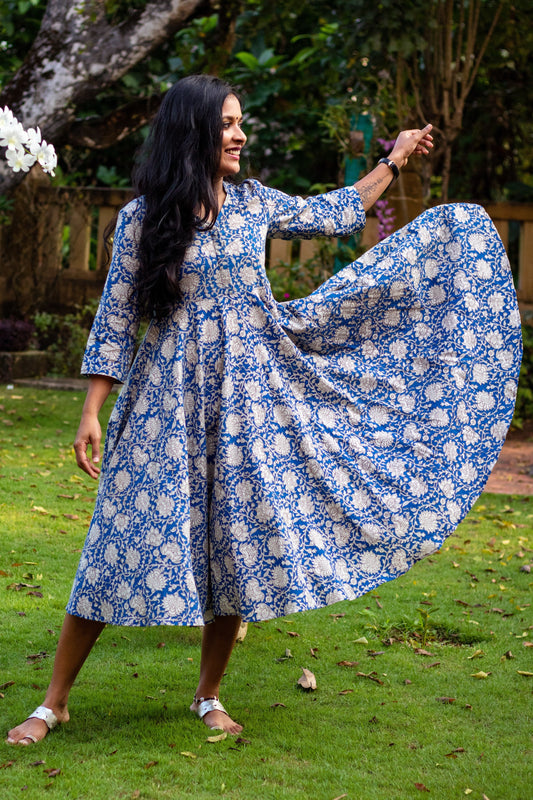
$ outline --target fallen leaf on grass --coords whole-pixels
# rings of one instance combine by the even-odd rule
[[[433,656],[434,654],[422,648],[416,648],[414,651],[415,654],[425,656]]]
[[[41,660],[46,658],[50,656],[49,655],[46,651],[41,651],[38,653],[34,654],[30,654],[26,656],[27,662],[29,663]]]
[[[429,669],[431,668],[440,666],[440,663],[442,662],[434,662],[430,664],[424,664],[423,667]]]
[[[4,690],[15,684],[15,680],[11,680],[0,685],[0,690]]]
[[[375,671],[370,673],[358,672],[357,671],[356,676],[360,677],[364,677],[369,679],[379,684],[380,685],[384,685],[384,682],[377,677],[377,673]]]
[[[343,794],[333,799],[336,800],[344,800],[342,799],[348,797],[348,795],[347,794]]]
[[[437,697],[436,700],[444,704],[451,704],[455,702],[455,698],[453,698],[444,696],[442,697]]]
[[[251,744],[251,740],[249,740],[243,737],[239,737],[234,741],[238,744],[248,745]]]
[[[353,641],[356,644],[361,644],[368,645],[368,641],[366,637],[364,636],[363,636]]]
[[[345,690],[341,690],[339,693],[339,695],[346,695],[352,693],[353,693],[354,690],[352,689],[347,689]]]
[[[79,516],[75,514],[63,514],[63,517],[70,520],[75,520],[73,521],[79,520]]]
[[[297,683],[305,690],[310,691],[316,690],[317,686],[315,675],[308,669],[302,668],[302,676],[299,678]]]
[[[19,591],[26,588],[29,589],[37,589],[41,588],[40,585],[34,585],[26,583],[12,583],[6,587],[8,590]]]
[[[475,658],[481,657],[485,655],[484,651],[480,649],[477,649],[473,654],[467,657],[468,660],[471,660]]]
[[[287,648],[285,651],[285,655],[276,659],[276,663],[281,663],[289,659],[293,658],[291,651]]]
[[[60,768],[49,768],[51,769],[47,769],[43,770],[45,774],[47,774],[49,778],[55,777],[62,773]]]
[[[269,707],[274,708],[282,707],[280,708],[286,708],[288,707],[284,704],[280,702],[278,702],[273,704]]]
[[[12,760],[11,761],[5,762],[2,764],[0,764],[0,769],[5,769],[10,767],[14,765],[16,761]]]
[[[209,743],[217,743],[222,741],[226,739],[227,737],[227,732],[223,730],[220,734],[207,737],[206,740]]]
[[[445,754],[445,757],[452,758],[457,758],[457,754],[466,752],[465,748],[459,747],[447,754]]]
[[[477,679],[486,679],[489,675],[493,674],[490,672],[479,671],[476,673],[471,674],[471,677],[473,677]]]
[[[294,638],[299,637],[300,637],[300,634],[296,632],[291,631],[287,631],[287,635]]]
[[[353,661],[348,661],[344,660],[336,663],[338,664],[336,665],[343,667],[353,667],[358,666],[359,662]]]
[[[415,788],[421,791],[429,792],[430,790],[422,783],[415,783]]]
[[[524,648],[525,647],[533,647],[533,642],[525,641],[523,643]]]
[[[143,767],[146,769],[148,769],[158,764],[158,760],[154,760],[149,762]]]
[[[189,751],[182,751],[181,750],[180,755],[193,759],[197,759],[197,755]]]
[[[37,760],[39,761],[32,762],[27,766],[31,767],[35,767],[40,766],[46,763],[45,760]]]
[[[509,650],[507,651],[506,651],[500,659],[501,661],[513,659],[515,658],[511,651]]]
[[[43,515],[47,515],[51,512],[48,511],[44,508],[40,506],[32,506],[31,510],[34,511],[36,511]]]
[[[518,670],[517,669],[517,674],[521,675],[525,677],[533,677],[533,672]]]

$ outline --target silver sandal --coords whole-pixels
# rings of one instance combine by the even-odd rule
[[[201,697],[197,698],[195,695],[194,702],[197,706],[194,713],[202,720],[209,712],[217,710],[223,713],[229,717],[229,715],[223,705],[217,697],[211,697],[207,698]],[[212,730],[221,730],[216,726],[208,726]]]
[[[49,731],[53,730],[59,723],[59,721],[52,710],[44,706],[40,706],[24,721],[34,718],[42,720],[46,723]],[[25,739],[29,739],[34,743],[38,743],[36,742],[41,741],[31,734],[26,734],[19,742]]]

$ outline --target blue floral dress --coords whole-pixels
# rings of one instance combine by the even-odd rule
[[[262,620],[354,598],[408,570],[415,561],[437,550],[477,499],[496,460],[512,417],[521,353],[520,319],[506,253],[489,218],[478,205],[448,205],[431,209],[348,266],[305,299],[276,303],[264,270],[266,238],[348,234],[364,226],[365,212],[353,186],[303,201],[248,180],[239,186],[226,185],[227,197],[212,231],[198,231],[185,256],[181,281],[183,296],[167,319],[152,322],[132,364],[139,319],[135,296],[139,233],[144,210],[142,198],[133,201],[120,213],[109,275],[84,358],[82,373],[110,376],[125,383],[109,422],[98,498],[68,606],[70,614],[120,625],[200,625],[218,615],[240,615],[247,621]]]

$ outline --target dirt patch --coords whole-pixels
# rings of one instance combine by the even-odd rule
[[[497,493],[528,495],[533,495],[533,422],[529,422],[522,430],[513,430],[509,432],[501,452],[500,457],[489,478],[484,490],[488,492]]]

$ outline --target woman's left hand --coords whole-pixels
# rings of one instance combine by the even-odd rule
[[[399,135],[389,156],[389,158],[395,162],[400,169],[405,166],[410,156],[414,154],[417,155],[428,154],[429,150],[433,148],[433,138],[431,135],[432,125],[428,124],[424,129],[414,129],[402,131]]]

